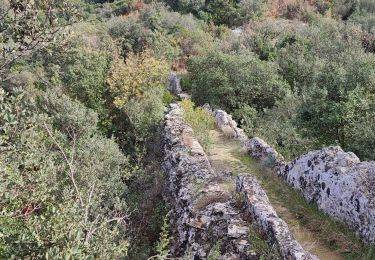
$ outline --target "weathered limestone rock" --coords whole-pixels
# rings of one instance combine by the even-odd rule
[[[299,190],[308,201],[316,202],[319,208],[331,216],[344,221],[357,232],[360,237],[364,240],[371,243],[375,243],[375,162],[361,162],[355,154],[345,152],[338,146],[310,152],[303,155],[279,169],[278,174],[291,185],[296,189]]]
[[[180,83],[180,78],[176,72],[172,71],[169,76],[169,84],[168,88],[174,95],[178,96],[182,91]]]
[[[255,137],[251,139],[246,143],[246,149],[250,156],[255,159],[262,162],[265,165],[271,167],[277,166],[283,163],[284,158],[274,149],[270,146],[263,140],[257,137]]]
[[[225,111],[221,110],[215,110],[214,113],[215,121],[218,128],[225,133],[226,131],[235,138],[244,141],[248,140],[247,139],[247,137],[243,130],[237,127],[237,123],[233,120],[231,115],[227,114]],[[231,130],[232,134],[230,132]]]
[[[276,244],[283,258],[286,259],[304,260],[311,259],[318,259],[317,257],[304,250],[300,244],[294,239],[287,225],[277,214],[270,203],[265,191],[261,187],[255,177],[246,177],[238,176],[236,183],[236,190],[245,195],[245,207],[250,216],[255,222],[261,230],[261,231],[265,233],[270,243]]]
[[[182,257],[188,249],[192,252],[194,259],[205,259],[214,245],[219,241],[221,242],[221,251],[225,253],[222,259],[257,259],[255,253],[250,250],[250,241],[248,241],[248,225],[241,217],[239,210],[235,208],[226,186],[221,185],[219,181],[220,177],[215,174],[212,169],[207,157],[198,141],[194,138],[193,129],[183,121],[181,108],[174,103],[169,113],[165,116],[164,139],[164,151],[165,155],[163,165],[168,175],[167,182],[166,200],[171,209],[170,221],[173,239],[171,251],[173,257]]]
[[[247,140],[245,143],[245,148],[251,157],[261,162],[266,166],[273,168],[281,177],[296,189],[299,190],[308,201],[316,202],[320,209],[331,216],[347,223],[364,241],[375,244],[375,162],[361,162],[355,154],[349,152],[345,152],[339,147],[330,147],[308,153],[299,157],[291,162],[287,163],[279,153],[264,141],[257,137],[253,138],[249,140],[243,132],[238,133],[237,123],[225,111],[219,110],[213,110],[207,103],[203,107],[215,117],[216,124],[224,133],[228,128],[234,133],[233,137],[240,136],[240,140]]]

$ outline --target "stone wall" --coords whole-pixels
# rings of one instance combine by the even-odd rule
[[[284,164],[284,159],[282,155],[280,154],[263,140],[257,137],[254,137],[246,142],[245,147],[246,150],[249,155],[253,158],[259,161],[265,166],[270,167],[270,168],[277,167]]]
[[[317,257],[305,251],[302,247],[293,237],[285,221],[279,218],[277,214],[270,203],[265,191],[263,190],[255,177],[248,177],[238,176],[236,183],[236,190],[244,195],[245,205],[246,210],[264,233],[265,233],[269,243],[276,244],[279,249],[280,253],[284,259],[318,259]]]
[[[259,259],[255,252],[251,250],[251,241],[249,241],[249,228],[251,222],[255,222],[258,226],[274,230],[270,233],[266,232],[270,237],[269,242],[277,244],[282,255],[294,257],[290,259],[316,259],[308,253],[303,251],[298,243],[293,240],[286,225],[279,227],[274,226],[284,222],[274,212],[264,193],[258,185],[255,193],[247,196],[247,209],[257,209],[251,211],[249,223],[244,217],[243,210],[237,207],[234,199],[229,191],[231,185],[224,173],[215,173],[212,169],[209,161],[200,144],[195,138],[191,127],[184,122],[181,108],[173,103],[169,112],[165,117],[164,135],[164,159],[163,166],[167,173],[167,189],[165,195],[165,199],[171,210],[169,215],[172,234],[173,238],[171,248],[172,257],[182,257],[189,251],[192,259],[206,259],[213,246],[219,242],[223,253],[222,259]],[[246,182],[242,191],[247,194],[251,193]],[[266,200],[268,203],[266,209],[262,212],[262,205]],[[233,189],[236,185],[232,181]],[[255,199],[261,194],[259,200]]]
[[[216,127],[222,131],[226,136],[237,139],[243,142],[249,141],[248,140],[248,138],[242,129],[238,127],[236,121],[232,119],[232,116],[224,111],[225,110],[218,110],[220,109],[215,110],[211,108],[209,104],[205,103],[202,107],[208,111],[215,119],[215,123]]]
[[[249,225],[242,218],[240,212],[233,204],[227,186],[223,186],[220,181],[222,177],[214,173],[205,153],[193,134],[191,127],[184,122],[181,115],[182,111],[179,106],[172,104],[170,112],[165,116],[164,139],[164,151],[165,155],[163,165],[168,175],[167,182],[166,201],[171,209],[170,218],[173,239],[171,251],[173,257],[182,257],[188,250],[192,255],[193,259],[205,259],[214,245],[220,241],[221,249],[225,254],[222,259],[257,259],[255,253],[249,249],[250,245],[248,238]]]

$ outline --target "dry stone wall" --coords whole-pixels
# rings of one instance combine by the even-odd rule
[[[252,251],[251,242],[249,238],[249,230],[250,224],[244,216],[242,209],[237,207],[232,195],[228,190],[228,183],[224,181],[226,177],[224,173],[216,173],[212,169],[209,161],[199,142],[195,139],[192,128],[183,121],[181,108],[173,103],[169,112],[165,117],[164,135],[164,160],[163,165],[167,173],[167,189],[165,195],[165,199],[171,210],[169,215],[173,239],[171,251],[173,257],[184,257],[188,251],[192,259],[206,259],[213,247],[219,242],[222,254],[221,259],[258,259],[256,252]],[[285,222],[278,218],[262,189],[257,185],[254,193],[253,188],[249,188],[248,182],[244,182],[241,191],[247,194],[247,208],[251,221],[260,226],[265,234],[270,236],[269,242],[276,244],[285,259],[317,259],[307,252],[303,251],[302,247],[293,239]],[[285,225],[277,226],[284,222]]]
[[[210,251],[219,240],[222,250],[225,254],[221,259],[257,259],[255,253],[250,250],[250,243],[248,239],[249,226],[241,217],[239,210],[234,207],[229,191],[219,183],[220,179],[213,171],[206,155],[198,141],[194,138],[193,131],[190,126],[186,124],[181,116],[182,112],[180,107],[172,104],[171,110],[165,117],[164,140],[164,167],[168,175],[167,182],[166,200],[171,209],[170,219],[173,239],[171,251],[173,257],[182,257],[187,251],[191,252],[193,259],[206,259]]]
[[[270,203],[266,194],[255,177],[248,177],[238,176],[236,183],[236,190],[244,195],[245,205],[246,210],[250,215],[252,219],[255,219],[261,229],[267,236],[269,243],[277,245],[283,258],[292,260],[303,259],[318,259],[317,257],[305,251],[302,247],[293,237],[285,221],[279,218],[277,214]]]

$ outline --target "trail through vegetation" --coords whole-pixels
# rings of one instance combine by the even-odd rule
[[[218,130],[212,130],[210,133],[212,139],[212,143],[209,158],[215,171],[231,171],[233,176],[250,174],[256,176],[269,197],[270,201],[278,214],[288,225],[298,242],[308,251],[316,255],[321,259],[333,260],[338,259],[366,259],[366,248],[344,224],[336,222],[325,215],[318,210],[315,205],[308,204],[300,195],[275,175],[250,158],[243,150],[240,142],[234,139],[230,139]]]

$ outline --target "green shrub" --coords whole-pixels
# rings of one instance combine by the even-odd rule
[[[180,102],[181,106],[183,110],[183,116],[186,121],[193,129],[194,135],[198,140],[206,152],[209,152],[212,141],[210,137],[209,131],[214,128],[214,118],[204,109],[200,107],[194,108],[194,103],[190,100],[187,99]]]
[[[189,74],[184,74],[181,79],[181,87],[183,91],[187,92],[191,92],[192,88],[192,82],[189,76]]]
[[[295,123],[297,115],[297,110],[301,102],[300,98],[296,95],[287,95],[282,101],[278,101],[273,108],[267,109],[262,113],[257,113],[251,107],[239,109],[233,114],[237,120],[238,118],[241,126],[249,137],[253,137],[256,136],[261,138],[271,145],[287,159],[292,159],[310,150],[319,148],[315,139],[308,136],[303,137]]]
[[[163,97],[162,101],[165,106],[167,106],[173,102],[174,98],[174,96],[169,92],[171,91],[164,91]]]
[[[282,99],[288,90],[288,86],[280,77],[277,72],[278,68],[276,64],[270,62],[262,61],[252,56],[243,54],[226,54],[216,51],[212,51],[203,55],[191,58],[188,63],[188,69],[192,83],[192,98],[199,104],[209,103],[213,106],[222,108],[230,112],[242,105],[248,105],[260,110],[274,105],[277,100]]]
[[[157,255],[155,258],[159,260],[165,260],[169,259],[170,255],[169,249],[169,245],[172,239],[170,236],[170,230],[169,232],[170,227],[168,221],[169,221],[168,214],[164,217],[163,222],[163,224],[161,233],[160,234],[160,238],[156,245],[156,249]]]
[[[1,211],[0,224],[2,228],[2,235],[0,239],[0,258],[6,259],[15,258],[113,258],[126,256],[127,252],[126,230],[124,226],[127,215],[127,207],[123,196],[125,187],[123,181],[131,175],[132,170],[127,159],[121,152],[115,142],[100,135],[93,125],[86,128],[87,124],[95,122],[95,115],[91,112],[87,112],[85,107],[63,95],[56,95],[54,90],[39,99],[39,105],[52,112],[49,116],[39,110],[38,106],[28,93],[9,95],[0,89],[1,108],[0,113],[0,138],[2,150],[0,154],[0,172],[2,177],[1,188],[3,195],[0,199]],[[67,113],[58,109],[62,101]],[[48,103],[44,103],[44,98],[48,98]]]
[[[161,119],[162,119],[164,107],[163,102],[163,97],[166,90],[165,86],[169,69],[168,65],[165,61],[154,58],[150,53],[146,51],[138,55],[129,55],[125,62],[120,58],[116,59],[113,63],[111,68],[107,76],[107,82],[110,92],[114,98],[113,104],[126,116],[129,121],[133,136],[138,141],[146,141],[154,135]]]
[[[113,39],[117,41],[121,49],[121,54],[125,57],[130,53],[139,53],[143,51],[148,45],[148,43],[152,41],[152,33],[151,29],[147,28],[143,22],[135,15],[131,15],[126,17],[115,17],[108,21],[108,33]]]

